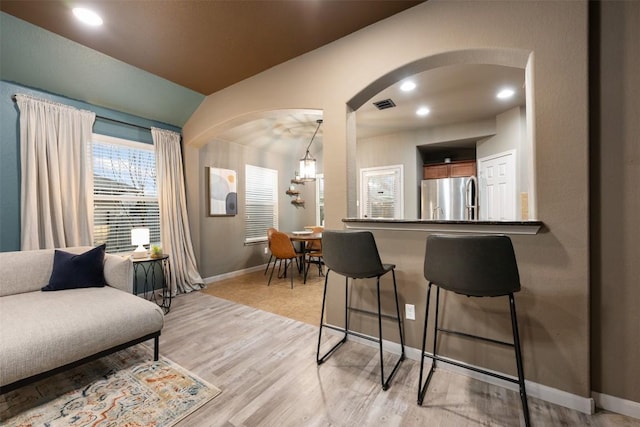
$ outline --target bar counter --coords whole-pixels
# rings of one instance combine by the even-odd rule
[[[347,229],[386,230],[409,231],[445,232],[450,233],[499,234],[510,234],[533,235],[537,234],[544,225],[542,221],[536,221],[532,220],[524,221],[493,221],[471,220],[430,220],[408,219],[388,219],[356,218],[345,218],[342,220]]]
[[[374,235],[382,262],[395,264],[401,309],[407,304],[415,306],[415,320],[405,318],[403,325],[408,358],[418,359],[421,345],[425,311],[427,283],[423,270],[427,235],[444,233],[503,234],[510,236],[513,242],[526,295],[518,307],[522,320],[522,328],[529,330],[533,327],[530,319],[538,318],[532,314],[536,306],[541,304],[538,294],[540,281],[536,276],[548,262],[540,260],[539,241],[548,237],[548,228],[540,221],[462,221],[399,219],[344,218],[342,221],[346,229],[371,231]],[[491,319],[498,315],[509,316],[508,309],[489,298],[478,304],[476,299],[447,295],[445,306],[450,319],[457,319],[456,313],[469,310],[480,316],[472,321],[466,319],[462,326],[480,335],[485,334],[510,337],[510,330],[493,324]],[[503,360],[504,352],[495,354],[496,349],[469,347],[464,341],[451,348],[443,343],[443,351],[454,359],[478,366],[488,364],[489,368],[501,372],[512,373],[514,366],[512,356]],[[375,288],[375,281],[366,286],[355,286],[352,291],[353,305],[357,307],[375,307],[377,303],[370,290]],[[377,322],[352,312],[349,318],[350,327],[366,335],[377,336]],[[330,299],[343,302],[343,277],[330,274]],[[344,309],[340,310],[330,307],[327,313],[331,323],[344,324]],[[534,359],[535,344],[531,341],[531,337],[528,333],[523,339],[523,349],[527,358]],[[392,297],[382,301],[384,312],[394,312]],[[383,328],[393,337],[393,322],[385,322]],[[389,279],[385,278],[383,288],[389,290]],[[522,300],[522,294],[516,298]]]

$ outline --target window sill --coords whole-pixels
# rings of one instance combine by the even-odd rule
[[[268,239],[266,238],[259,240],[246,241],[244,242],[244,246],[262,245],[268,242]]]

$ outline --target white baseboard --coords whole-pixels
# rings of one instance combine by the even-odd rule
[[[592,392],[592,396],[595,401],[596,406],[605,410],[638,419],[640,419],[640,403],[596,392]]]
[[[594,398],[588,398],[526,380],[525,382],[528,396],[534,397],[555,404],[587,414],[593,414],[595,411],[595,405]],[[457,366],[444,363],[439,363],[438,368],[473,378],[488,383],[506,388],[512,390],[518,391],[518,385],[492,376],[468,370]],[[419,361],[421,352],[420,349],[405,346],[405,356],[409,359]],[[384,350],[396,354],[400,354],[400,344],[383,340]],[[350,335],[349,340],[377,348],[378,344],[374,342],[355,336]],[[339,331],[326,328],[327,332],[332,334],[341,335]],[[499,372],[497,373],[509,377],[514,378],[516,377]],[[617,413],[623,413],[617,410],[607,409]],[[629,414],[624,413],[624,415],[634,416]]]
[[[240,276],[257,271],[264,270],[267,264],[263,265],[257,266],[222,274],[221,275],[211,276],[203,279],[204,283],[208,285],[216,282],[221,281],[226,279]]]

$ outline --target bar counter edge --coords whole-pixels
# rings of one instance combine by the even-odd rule
[[[539,233],[544,226],[544,222],[535,220],[521,221],[490,221],[474,220],[468,221],[446,220],[393,219],[345,218],[342,221],[347,229],[365,229],[369,230],[373,229],[401,231],[417,231],[459,233],[486,234],[494,234],[496,233],[505,234],[534,235]]]

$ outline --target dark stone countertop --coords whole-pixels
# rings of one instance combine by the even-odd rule
[[[432,220],[410,219],[363,218],[345,218],[341,220],[346,224],[347,228],[369,228],[395,230],[432,231],[470,232],[474,233],[487,232],[496,232],[508,234],[537,234],[544,225],[542,221],[535,220],[519,221],[495,221],[473,220]]]

